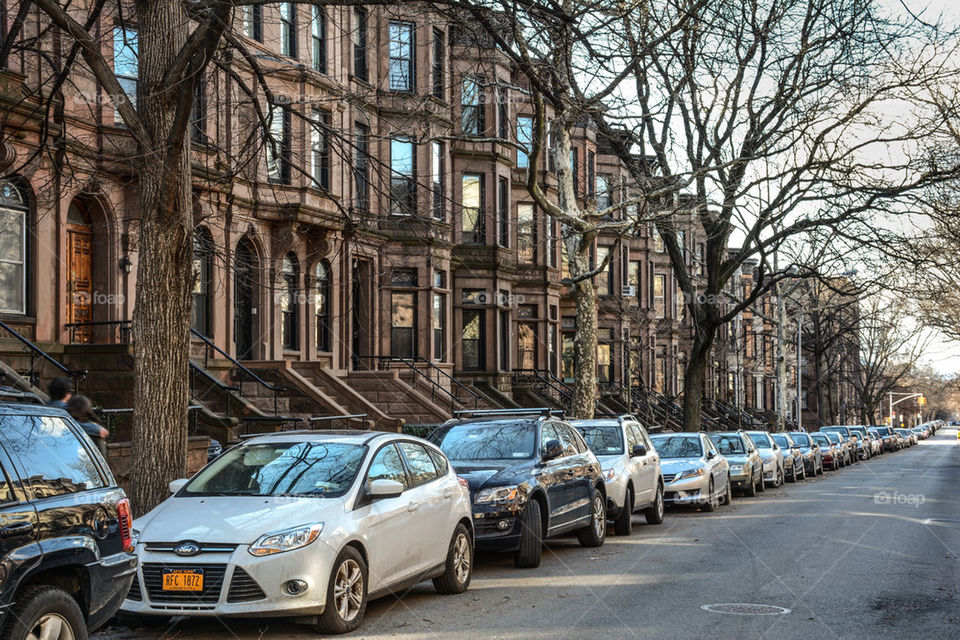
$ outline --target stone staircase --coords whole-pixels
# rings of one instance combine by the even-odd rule
[[[396,417],[383,410],[345,382],[343,372],[336,373],[316,362],[302,361],[292,362],[292,371],[299,375],[341,408],[347,413],[354,414],[366,414],[369,420],[373,421],[373,428],[383,431],[400,432],[405,422],[404,418]]]
[[[386,414],[402,419],[408,424],[436,424],[451,418],[452,414],[449,408],[439,405],[400,378],[397,369],[386,370],[352,371],[347,374],[345,382],[369,402],[376,405]]]

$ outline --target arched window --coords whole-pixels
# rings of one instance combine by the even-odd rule
[[[315,271],[315,296],[316,338],[317,350],[326,352],[331,350],[330,306],[331,298],[330,294],[331,276],[329,263],[325,260],[321,260],[317,265]]]
[[[193,285],[191,319],[191,328],[209,338],[211,331],[211,307],[213,241],[211,234],[206,228],[200,227],[195,229],[193,243]]]
[[[281,314],[281,344],[283,349],[294,350],[298,348],[298,326],[297,321],[299,308],[298,293],[299,269],[296,256],[291,252],[284,256],[281,268],[281,294],[280,298]]]
[[[25,314],[27,310],[27,222],[28,206],[22,192],[12,181],[0,182],[0,313]]]

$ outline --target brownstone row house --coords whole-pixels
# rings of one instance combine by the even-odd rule
[[[385,428],[444,420],[456,409],[563,403],[572,369],[572,343],[576,322],[565,274],[558,223],[537,209],[525,188],[528,159],[522,149],[532,136],[532,110],[523,82],[502,54],[411,4],[400,7],[319,7],[281,3],[246,8],[235,17],[237,30],[275,98],[270,107],[256,83],[251,97],[228,74],[253,79],[253,69],[239,55],[209,70],[196,97],[191,130],[195,202],[193,415],[198,429],[230,438],[236,428],[271,427],[313,417],[366,414],[366,420]],[[79,386],[105,408],[131,407],[133,342],[129,329],[137,267],[137,180],[124,160],[132,148],[110,99],[86,71],[75,70],[48,112],[43,96],[52,68],[29,49],[14,47],[0,74],[0,119],[3,129],[0,216],[0,353],[7,384],[38,385],[63,371],[88,373]],[[600,236],[593,251],[596,260],[613,253],[608,270],[595,278],[599,291],[598,379],[601,411],[634,410],[638,388],[671,399],[681,394],[690,323],[663,244],[652,225],[631,239]],[[747,373],[760,356],[746,315],[726,337],[746,344],[720,347],[705,391],[709,398],[768,408],[769,380]],[[627,173],[588,126],[579,127],[572,159],[581,195],[604,205],[629,196]],[[136,96],[137,44],[135,22],[120,23],[115,13],[103,17],[96,29],[129,97]],[[676,215],[687,258],[695,273],[705,245],[688,217]],[[540,160],[545,190],[555,190],[554,159],[548,154]],[[34,11],[25,38],[45,23]],[[3,15],[5,35],[15,12],[12,1]],[[265,123],[256,116],[254,100],[265,109]],[[57,51],[52,33],[44,41]]]

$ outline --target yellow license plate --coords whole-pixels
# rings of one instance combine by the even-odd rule
[[[167,591],[203,591],[203,569],[166,569],[162,575],[162,590]]]

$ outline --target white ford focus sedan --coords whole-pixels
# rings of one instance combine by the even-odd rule
[[[468,588],[473,568],[473,538],[469,491],[440,450],[424,440],[399,434],[360,431],[284,432],[253,438],[226,452],[190,479],[170,483],[174,495],[134,523],[137,554],[140,564],[137,577],[121,611],[154,624],[169,616],[285,616],[314,625],[318,632],[343,633],[359,627],[368,601],[431,578],[440,594],[459,594]]]

